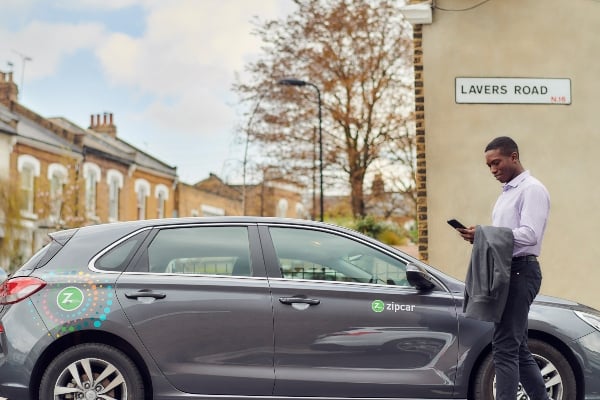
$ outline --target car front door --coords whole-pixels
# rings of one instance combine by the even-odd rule
[[[272,393],[274,379],[273,362],[273,324],[271,300],[255,226],[176,226],[158,229],[146,242],[143,251],[130,269],[120,277],[116,285],[117,297],[136,332],[166,377],[174,387],[183,392],[208,395],[268,395]]]
[[[275,396],[436,398],[452,396],[458,355],[457,315],[453,296],[442,288],[423,293],[410,286],[406,279],[406,262],[354,237],[337,232],[316,230],[311,228],[275,227],[261,226],[260,230],[268,271],[278,278],[270,279],[274,309],[275,331]]]

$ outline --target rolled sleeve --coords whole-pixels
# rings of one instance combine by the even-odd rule
[[[545,229],[550,206],[546,190],[540,186],[529,186],[522,192],[522,205],[519,224],[519,227],[513,229],[514,243],[522,246],[534,246],[539,243]]]

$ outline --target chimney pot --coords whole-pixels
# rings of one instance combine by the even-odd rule
[[[104,113],[91,114],[91,125],[90,129],[95,131],[95,132],[108,135],[114,138],[117,136],[117,129],[114,122],[113,114],[108,112],[102,112]]]
[[[12,72],[6,72],[0,71],[0,102],[7,104],[6,102],[12,102],[17,103],[19,90],[17,85],[13,81],[13,76]]]

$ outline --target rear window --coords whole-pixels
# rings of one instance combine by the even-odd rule
[[[165,229],[159,231],[148,248],[146,270],[153,273],[182,274],[219,275],[228,276],[250,276],[252,270],[250,256],[250,249],[248,232],[247,227],[233,226],[225,227],[188,227]]]
[[[78,229],[70,229],[68,230],[58,231],[49,234],[50,242],[42,248],[35,254],[21,267],[19,271],[28,271],[43,267],[55,256],[74,235]]]
[[[30,258],[17,272],[31,271],[32,270],[43,267],[45,265],[63,248],[63,245],[54,240],[43,247]]]
[[[36,252],[20,269],[21,270],[32,270],[36,267],[35,266],[49,250],[51,244],[49,243]]]

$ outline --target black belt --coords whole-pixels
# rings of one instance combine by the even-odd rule
[[[512,258],[512,262],[520,262],[537,261],[537,256],[533,255],[525,255],[521,256],[517,256]]]

